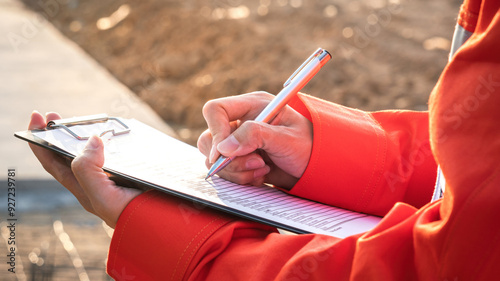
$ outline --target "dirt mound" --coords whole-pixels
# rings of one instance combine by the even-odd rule
[[[253,1],[231,0],[205,1],[196,0],[134,1],[113,0],[107,1],[51,0],[45,1],[25,0],[26,4],[43,15],[67,36],[78,44],[161,115],[179,134],[184,141],[194,144],[198,135],[206,126],[201,114],[202,105],[209,99],[259,90],[277,93],[288,76],[319,46],[330,51],[334,57],[303,91],[312,95],[348,106],[369,110],[376,110],[393,108],[425,110],[429,94],[445,64],[459,3],[452,0],[445,1],[353,0],[324,1],[320,0],[267,0]]]

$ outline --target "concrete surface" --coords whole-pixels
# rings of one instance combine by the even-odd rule
[[[127,118],[135,118],[173,136],[173,131],[144,103],[76,45],[64,37],[44,18],[26,9],[17,0],[0,0],[0,193],[0,280],[110,280],[105,271],[105,262],[110,240],[110,231],[100,219],[84,211],[75,198],[43,169],[25,142],[14,137],[14,132],[26,130],[31,112],[37,110],[42,113],[53,111],[58,112],[64,117],[80,116],[100,113]],[[12,246],[9,241],[13,236],[16,242],[16,273],[10,273],[7,254]],[[15,169],[16,188],[14,197],[8,194],[8,169]],[[11,217],[7,209],[11,200],[15,198],[15,216]],[[10,229],[8,218],[15,219],[15,230]],[[58,5],[58,1],[42,1]]]
[[[137,119],[167,133],[173,132],[146,104],[141,101],[127,88],[77,46],[62,35],[43,17],[25,9],[20,2],[13,0],[0,0],[0,129],[0,171],[15,167],[19,178],[37,179],[49,177],[32,155],[25,142],[14,138],[12,133],[26,129],[31,111],[36,110],[42,113],[52,111],[59,112],[63,118],[101,113],[106,113],[110,116],[117,116]]]

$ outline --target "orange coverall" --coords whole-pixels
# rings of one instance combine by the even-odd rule
[[[343,239],[316,234],[300,235],[281,235],[269,226],[243,220],[153,191],[147,192],[134,199],[121,214],[109,250],[108,273],[117,280],[429,280],[453,281],[474,280],[500,280],[500,101],[500,1],[466,1],[461,8],[458,23],[474,34],[458,51],[445,69],[431,95],[429,112],[387,111],[369,113],[344,107],[301,94],[290,104],[311,120],[314,127],[314,141],[312,155],[305,173],[290,193],[348,209],[384,216],[383,220],[371,231]],[[442,199],[429,203],[436,178],[436,163],[440,165],[446,181],[446,191]]]

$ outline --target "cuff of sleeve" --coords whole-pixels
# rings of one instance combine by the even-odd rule
[[[387,210],[373,209],[371,203],[376,188],[380,183],[385,166],[385,161],[387,150],[387,139],[380,125],[373,119],[369,113],[328,102],[309,96],[300,94],[292,106],[299,112],[310,119],[313,124],[313,147],[309,163],[303,175],[289,193],[302,197],[328,204],[356,211],[379,215],[384,214]]]
[[[112,239],[108,256],[108,262],[107,266],[108,274],[117,280],[153,280],[159,277],[170,280],[181,280],[186,273],[191,260],[203,243],[219,229],[231,221],[230,217],[191,202],[165,195],[157,191],[148,191],[131,201],[122,213],[119,219]]]

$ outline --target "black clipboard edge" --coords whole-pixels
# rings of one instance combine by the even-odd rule
[[[310,232],[287,225],[253,215],[232,208],[219,205],[212,202],[201,199],[161,186],[144,181],[139,179],[107,168],[102,168],[105,172],[124,180],[134,188],[145,189],[144,187],[152,188],[159,191],[181,198],[185,200],[221,211],[231,215],[235,215],[245,219],[271,226],[299,234],[310,234]],[[75,158],[76,156],[61,149],[34,135],[29,129],[28,131],[23,131],[15,132],[14,136],[20,139],[52,151],[65,157],[71,160]],[[45,130],[32,130],[35,132]]]

